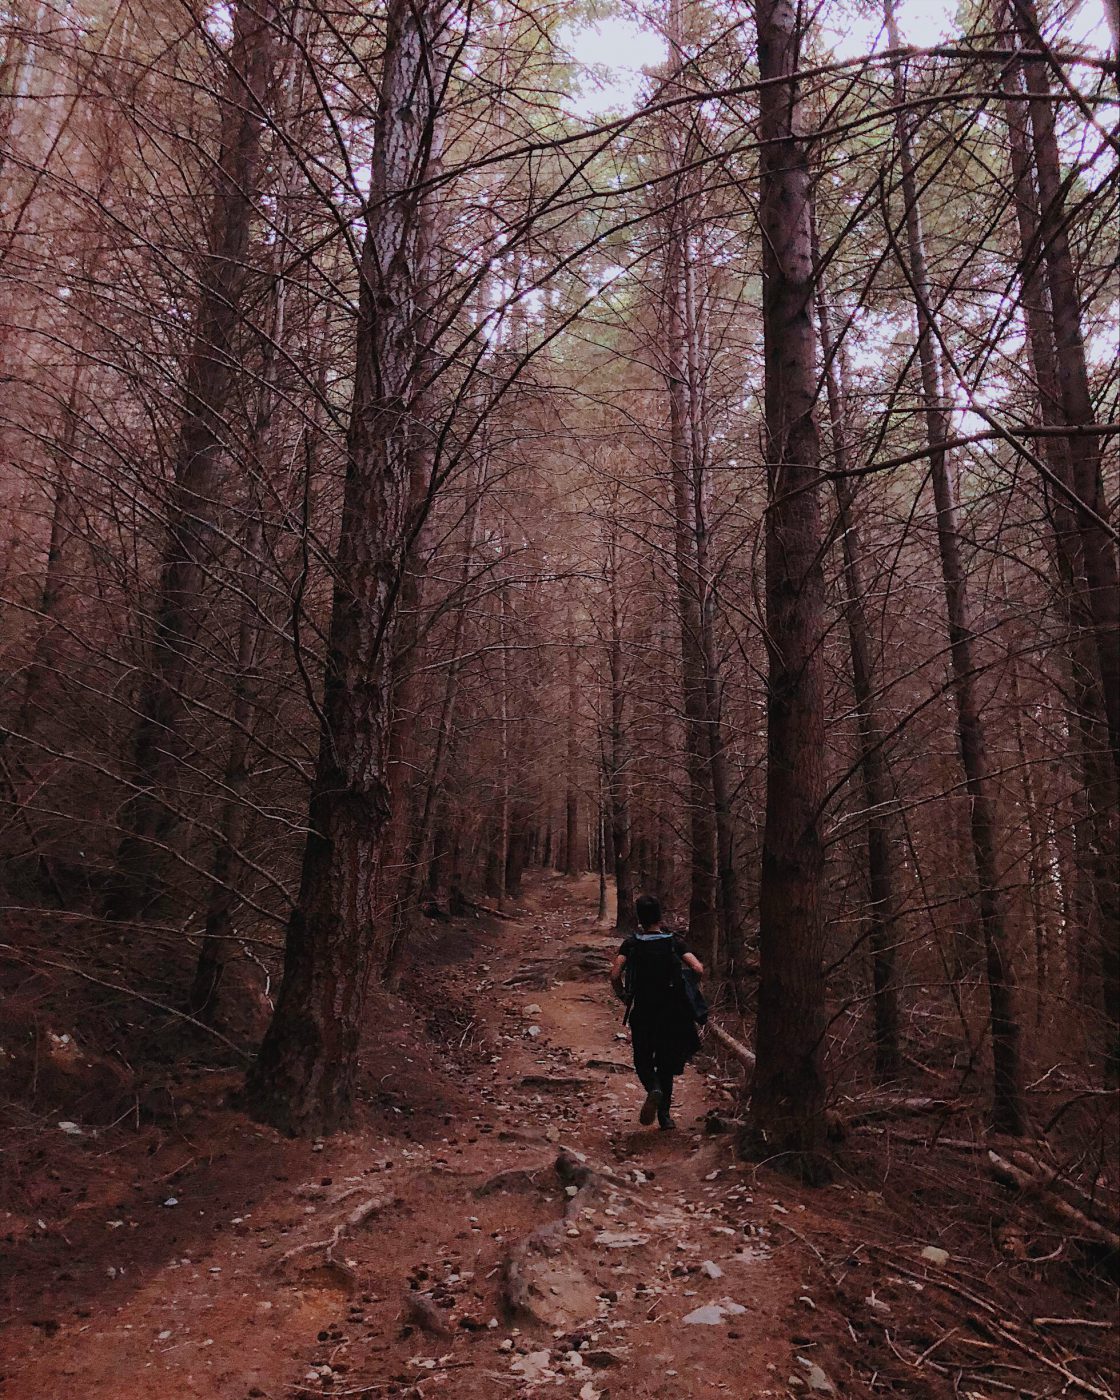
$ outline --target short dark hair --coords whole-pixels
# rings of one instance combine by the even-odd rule
[[[649,928],[661,922],[662,916],[661,904],[657,897],[649,894],[643,894],[636,900],[635,909],[639,924],[644,928]]]

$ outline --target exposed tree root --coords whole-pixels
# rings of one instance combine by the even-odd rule
[[[294,1264],[305,1267],[310,1264],[337,1273],[351,1287],[358,1281],[348,1265],[334,1257],[334,1252],[343,1240],[364,1226],[369,1220],[394,1204],[396,1199],[384,1196],[375,1196],[365,1200],[347,1214],[335,1227],[328,1239],[301,1244],[288,1251],[276,1260],[272,1272],[281,1273]],[[321,1260],[313,1257],[321,1253]]]

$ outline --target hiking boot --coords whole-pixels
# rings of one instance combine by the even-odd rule
[[[667,1114],[662,1115],[658,1114],[658,1123],[660,1131],[670,1131],[675,1130],[676,1126],[675,1121]]]
[[[639,1114],[639,1122],[644,1126],[650,1126],[659,1113],[662,1101],[662,1093],[659,1088],[649,1089]]]

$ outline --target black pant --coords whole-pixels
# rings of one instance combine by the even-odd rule
[[[668,1117],[673,1090],[674,1076],[665,1066],[667,1057],[666,1048],[651,1028],[632,1022],[631,1027],[634,1065],[640,1081],[648,1093],[659,1089],[662,1096],[659,1112],[659,1118]]]

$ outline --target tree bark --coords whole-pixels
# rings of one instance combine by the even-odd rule
[[[717,864],[707,690],[692,493],[693,473],[684,296],[685,232],[679,226],[683,207],[678,200],[674,208],[665,286],[667,372],[670,415],[670,464],[673,506],[675,575],[680,633],[686,770],[688,777],[690,841],[689,940],[698,956],[713,970],[719,966],[721,954],[716,896]]]
[[[1052,313],[1057,380],[1065,423],[1073,429],[1093,426],[1095,419],[1081,321],[1081,304],[1067,229],[1064,187],[1046,59],[1023,57],[1022,66],[1027,92],[1040,206],[1040,223],[1029,257],[1037,256],[1039,244],[1044,257]],[[1115,549],[1107,529],[1107,506],[1102,479],[1100,439],[1092,433],[1070,433],[1069,455],[1087,584],[1087,604],[1093,623],[1113,761],[1120,776],[1120,580]],[[1010,0],[1023,45],[1036,50],[1039,45],[1039,26],[1034,0]]]
[[[423,800],[415,804],[408,821],[408,840],[403,861],[403,870],[393,906],[391,942],[386,960],[386,974],[391,982],[395,979],[415,919],[418,897],[429,887],[438,800],[443,791],[452,750],[460,674],[460,663],[469,611],[467,593],[471,578],[481,508],[487,477],[487,456],[484,449],[480,457],[473,497],[464,526],[464,539],[460,573],[461,605],[456,609],[434,749],[423,789]]]
[[[850,478],[844,475],[849,466],[845,360],[843,348],[833,345],[828,300],[822,273],[818,271],[817,314],[823,358],[835,473],[835,489],[843,554],[846,601],[845,613],[850,647],[860,749],[860,767],[866,811],[868,888],[870,903],[867,919],[867,937],[872,951],[875,1075],[880,1082],[897,1077],[900,1065],[899,1013],[895,965],[895,898],[888,815],[892,802],[892,791],[883,746],[884,726],[879,713],[871,640],[865,605],[868,589],[864,550],[855,515],[854,493]],[[814,228],[814,262],[820,267]]]
[[[283,977],[277,1007],[247,1084],[250,1107],[258,1117],[290,1133],[331,1132],[350,1119],[367,984],[373,961],[371,945],[376,877],[390,809],[388,767],[394,685],[392,664],[399,596],[408,547],[417,527],[413,466],[417,435],[426,430],[416,417],[424,349],[417,336],[423,317],[417,294],[417,250],[430,209],[423,192],[442,87],[445,0],[392,0],[388,10],[361,275],[354,390],[347,446],[348,460],[326,667],[318,763],[313,785],[299,897],[287,929]]]
[[[167,847],[178,823],[174,791],[186,748],[187,692],[221,493],[220,464],[225,435],[223,418],[237,370],[236,332],[240,322],[250,234],[259,184],[262,116],[271,92],[275,45],[273,5],[249,5],[242,0],[236,7],[207,250],[201,273],[195,335],[187,372],[184,406],[171,489],[168,532],[155,604],[150,668],[140,689],[131,763],[130,794],[120,815],[122,834],[104,910],[111,920],[136,918],[161,897]]]
[[[635,900],[630,799],[629,751],[627,741],[625,707],[626,684],[624,670],[622,627],[619,592],[617,539],[611,518],[611,532],[607,541],[606,567],[608,575],[610,618],[609,660],[610,688],[610,724],[607,748],[608,768],[608,791],[617,900],[615,928],[628,930],[633,925]]]
[[[1073,449],[1085,447],[1073,436],[1047,438],[1041,446],[1051,473],[1064,490],[1054,490],[1043,482],[1053,534],[1055,559],[1065,603],[1069,636],[1069,667],[1074,720],[1073,761],[1085,788],[1091,839],[1075,843],[1076,858],[1084,864],[1095,895],[1095,910],[1086,910],[1098,940],[1104,1020],[1103,1055],[1106,1074],[1120,1076],[1120,951],[1115,934],[1120,919],[1120,789],[1112,722],[1108,712],[1108,686],[1118,683],[1107,662],[1116,658],[1120,640],[1108,616],[1110,543],[1096,539],[1102,527],[1075,503],[1088,482],[1098,511],[1103,500],[1099,453],[1075,471]],[[1052,199],[1061,200],[1053,185],[1058,158],[1048,103],[1031,103],[1029,113],[1016,98],[1022,91],[1022,65],[1013,65],[1004,77],[1013,95],[1005,104],[1021,257],[1022,302],[1042,424],[1051,427],[1070,426],[1069,412],[1091,405],[1079,323],[1079,303],[1069,315],[1068,295],[1073,276],[1065,230],[1058,227],[1048,242],[1032,170],[1030,130],[1033,124],[1039,185],[1044,164],[1049,172],[1045,185]],[[1066,308],[1066,350],[1073,358],[1063,369],[1053,308],[1055,289]],[[1034,89],[1048,89],[1045,72],[1034,76]],[[1097,558],[1095,587],[1092,558]]]
[[[823,1052],[825,1029],[822,808],[825,793],[823,661],[824,607],[819,490],[820,451],[815,409],[817,393],[811,236],[811,183],[807,147],[799,137],[799,71],[802,34],[798,9],[788,0],[755,0],[761,88],[760,102],[766,441],[769,494],[766,522],[766,611],[768,670],[768,754],[766,815],[760,890],[760,971],[755,1072],[744,1148],[816,1182],[828,1177]]]
[[[240,613],[236,662],[237,670],[230,720],[230,739],[223,777],[224,797],[210,872],[211,892],[208,902],[203,937],[188,1002],[189,1013],[206,1024],[213,1024],[219,1019],[221,983],[233,948],[231,936],[238,895],[235,874],[239,848],[245,828],[244,792],[249,776],[249,758],[255,697],[252,680],[258,637],[251,597],[256,590],[250,587]],[[262,546],[263,534],[258,516],[252,521],[245,543],[245,557],[252,569]]]
[[[963,564],[954,485],[943,445],[951,433],[943,390],[941,360],[936,340],[913,155],[910,121],[902,106],[906,97],[898,60],[893,63],[899,149],[907,247],[905,264],[916,306],[923,404],[937,516],[937,533],[945,591],[954,694],[957,710],[960,751],[969,801],[971,848],[978,885],[978,908],[983,932],[991,1020],[994,1078],[992,1121],[997,1130],[1019,1135],[1024,1129],[1020,1053],[1020,1033],[1005,895],[1000,883],[995,803],[982,723],[975,638]],[[897,49],[899,41],[892,0],[887,0],[885,13],[890,45]]]
[[[579,697],[578,663],[579,654],[573,637],[568,650],[568,698],[566,750],[565,831],[562,872],[570,876],[579,872],[582,867],[579,850],[579,820],[578,771],[579,744],[578,739]]]

